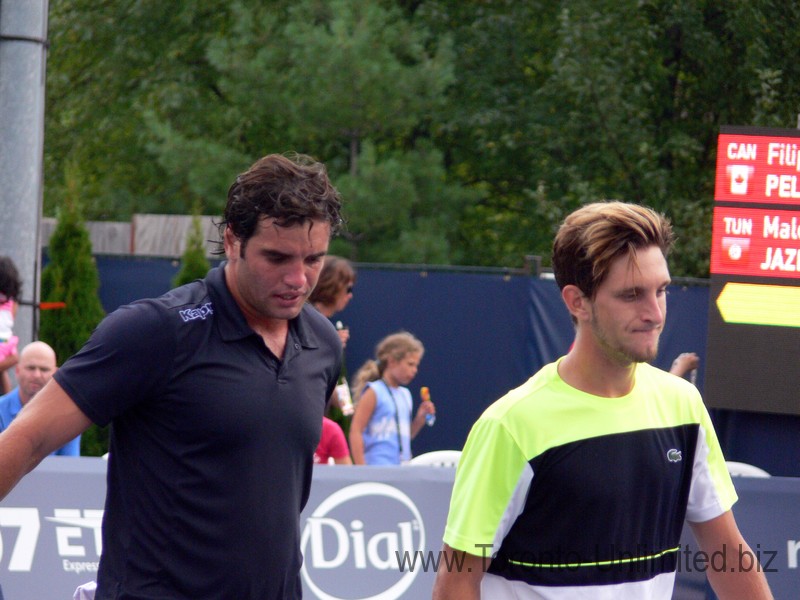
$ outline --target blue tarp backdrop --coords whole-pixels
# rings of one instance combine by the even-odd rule
[[[428,386],[438,411],[436,425],[422,431],[412,445],[416,454],[432,450],[461,448],[473,422],[490,403],[523,382],[543,365],[566,353],[573,339],[573,327],[554,281],[530,276],[417,268],[397,269],[358,265],[358,277],[352,301],[344,311],[334,317],[350,328],[351,334],[345,358],[348,373],[351,377],[364,361],[374,356],[374,347],[384,335],[406,329],[420,338],[427,348],[416,379],[409,387],[417,401],[420,386]],[[727,459],[755,464],[775,475],[800,476],[800,417],[794,416],[716,410],[712,412]],[[180,263],[174,260],[134,257],[96,256],[101,281],[100,296],[106,312],[139,298],[158,296],[168,290]],[[708,319],[708,286],[674,286],[669,291],[667,321],[656,366],[667,368],[680,352],[693,351],[705,357]],[[701,368],[697,383],[702,392],[705,375]],[[753,382],[753,395],[758,395],[758,381]]]

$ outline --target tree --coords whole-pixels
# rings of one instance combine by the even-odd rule
[[[202,228],[199,205],[196,204],[193,212],[191,226],[186,242],[185,249],[182,256],[180,269],[173,280],[173,286],[176,287],[186,284],[198,279],[205,277],[210,268],[210,264],[206,256],[205,245]]]
[[[444,109],[444,91],[452,81],[452,52],[447,35],[433,39],[427,30],[388,1],[265,3],[250,1],[163,4],[148,0],[137,2],[109,0],[100,6],[83,0],[66,0],[51,10],[52,48],[48,73],[47,210],[62,200],[65,185],[55,176],[67,156],[84,167],[86,203],[93,218],[127,218],[133,211],[186,212],[189,197],[199,198],[208,209],[221,211],[227,186],[234,175],[262,154],[292,150],[309,153],[325,162],[335,181],[341,177],[358,178],[363,147],[370,147],[372,167],[389,171],[401,163],[408,167],[420,166],[432,179],[426,183],[419,174],[408,174],[416,187],[413,202],[416,212],[440,213],[444,231],[416,215],[406,215],[406,237],[424,243],[404,243],[395,249],[428,247],[422,255],[438,262],[457,262],[453,242],[458,239],[457,214],[475,197],[469,190],[458,199],[462,184],[452,184],[442,162],[444,155],[429,148],[433,115]],[[347,256],[372,256],[386,253],[370,248],[363,231],[347,230]],[[346,201],[354,224],[370,205],[363,194]],[[452,212],[445,218],[441,198]],[[362,192],[384,192],[357,185]],[[91,103],[93,111],[81,110]]]
[[[512,0],[455,3],[444,0],[419,3],[414,17],[428,26],[435,36],[446,34],[453,38],[455,82],[447,89],[447,104],[431,118],[439,125],[434,134],[435,145],[443,152],[447,176],[454,183],[460,182],[478,194],[477,198],[463,207],[457,226],[460,264],[521,267],[526,254],[549,254],[554,224],[562,215],[558,199],[549,195],[549,159],[542,150],[543,129],[552,121],[553,113],[542,105],[537,93],[552,74],[552,60],[558,44],[558,3],[534,0],[523,2]]]
[[[50,3],[45,125],[45,214],[53,215],[65,198],[64,166],[68,161],[81,165],[83,174],[82,207],[85,218],[127,220],[135,212],[188,213],[195,195],[185,177],[174,178],[152,149],[160,142],[160,134],[151,127],[153,113],[170,119],[173,127],[186,133],[194,123],[198,130],[208,126],[210,114],[222,120],[219,94],[215,87],[215,71],[204,56],[209,38],[225,27],[228,17],[227,0],[206,0],[202,3],[152,0],[66,0]],[[199,175],[205,166],[213,174],[224,163],[207,154],[196,164],[198,177],[210,186],[209,176]],[[217,202],[226,190],[225,186],[213,189]],[[177,145],[171,149],[176,157],[185,149]],[[189,157],[197,158],[199,151]]]
[[[195,197],[209,210],[221,209],[230,179],[261,155],[292,150],[308,153],[325,162],[334,181],[347,192],[344,211],[350,223],[337,251],[359,260],[420,260],[460,264],[519,267],[528,253],[548,257],[555,229],[565,214],[585,202],[612,198],[647,203],[671,217],[680,238],[671,264],[675,275],[707,276],[716,138],[721,125],[796,126],[800,65],[800,9],[795,3],[763,0],[736,3],[585,0],[551,1],[345,0],[208,0],[204,2],[140,0],[63,0],[51,6],[45,149],[45,207],[50,215],[65,195],[64,162],[72,160],[83,167],[83,206],[91,218],[128,218],[132,212],[186,213]],[[396,211],[402,231],[374,211]]]
[[[448,183],[441,152],[428,143],[420,140],[413,151],[385,152],[381,159],[372,142],[364,142],[360,156],[360,167],[358,175],[343,175],[338,180],[338,186],[346,201],[348,221],[344,237],[333,241],[331,251],[364,262],[395,262],[441,264],[460,264],[458,218],[463,208],[479,196],[476,191]]]
[[[448,180],[441,153],[430,146],[430,114],[441,110],[445,100],[444,91],[452,80],[452,53],[447,36],[434,40],[424,27],[409,20],[391,2],[364,2],[303,0],[280,12],[259,3],[237,2],[232,5],[234,35],[224,35],[209,45],[209,60],[220,74],[219,89],[232,105],[228,114],[238,114],[240,137],[242,141],[263,140],[264,144],[307,152],[324,161],[344,195],[348,228],[332,249],[355,260],[422,260],[441,263],[458,262],[454,252],[458,210],[474,196]],[[376,209],[389,207],[394,224],[386,228],[375,224]]]
[[[88,339],[91,333],[105,315],[98,296],[99,276],[92,256],[89,235],[83,223],[80,201],[80,179],[76,168],[71,165],[66,176],[68,193],[59,211],[57,225],[50,239],[48,250],[49,262],[42,272],[42,300],[48,302],[65,302],[67,308],[42,312],[39,334],[40,339],[48,343],[55,351],[60,364],[77,352]],[[107,452],[107,432],[93,425],[81,438],[82,454],[99,455]]]
[[[751,124],[758,99],[753,93],[754,70],[744,59],[752,42],[742,32],[741,11],[710,2],[645,3],[580,0],[564,6],[559,15],[558,44],[553,59],[553,73],[537,94],[551,119],[537,139],[549,160],[550,171],[546,178],[548,194],[566,211],[586,202],[614,198],[643,203],[667,214],[672,220],[679,240],[671,261],[673,275],[707,276],[708,270],[716,145],[720,124]]]
[[[713,183],[715,143],[720,111],[738,104],[743,96],[733,89],[725,99],[719,94],[727,78],[735,78],[736,67],[729,54],[736,45],[724,42],[716,8],[696,3],[674,5],[579,1],[572,3],[560,13],[559,44],[553,59],[553,74],[539,92],[542,102],[554,113],[543,146],[552,166],[547,185],[551,197],[561,198],[562,209],[568,210],[587,202],[613,198],[642,203],[666,213],[672,219],[680,240],[672,261],[674,275],[697,275],[707,273]],[[697,60],[703,54],[709,62]],[[720,70],[720,64],[732,65]]]

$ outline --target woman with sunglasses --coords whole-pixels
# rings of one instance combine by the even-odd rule
[[[315,455],[315,461],[319,464],[352,464],[347,439],[347,432],[353,407],[348,384],[343,370],[336,388],[328,403],[327,416],[323,418],[322,436]],[[352,297],[356,274],[351,262],[339,256],[327,255],[316,287],[309,298],[309,302],[322,314],[330,319],[345,308]],[[349,339],[349,329],[338,322],[337,330],[344,350]],[[332,406],[338,407],[340,411],[332,410]]]

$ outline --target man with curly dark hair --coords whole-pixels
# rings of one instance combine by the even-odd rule
[[[319,277],[330,239],[340,225],[340,198],[321,164],[301,156],[268,155],[238,177],[229,190],[222,228],[222,250],[227,260],[202,279],[175,289],[160,298],[139,301],[114,311],[99,326],[82,350],[69,360],[0,437],[0,497],[47,454],[94,423],[111,426],[107,494],[103,524],[103,550],[98,574],[96,600],[232,598],[247,600],[297,599],[301,598],[299,516],[309,496],[314,451],[319,440],[324,407],[335,386],[341,363],[341,345],[333,325],[306,302]]]

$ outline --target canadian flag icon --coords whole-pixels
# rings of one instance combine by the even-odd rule
[[[727,165],[727,172],[730,179],[730,193],[736,195],[746,195],[748,188],[748,180],[754,171],[754,167],[747,165]]]

